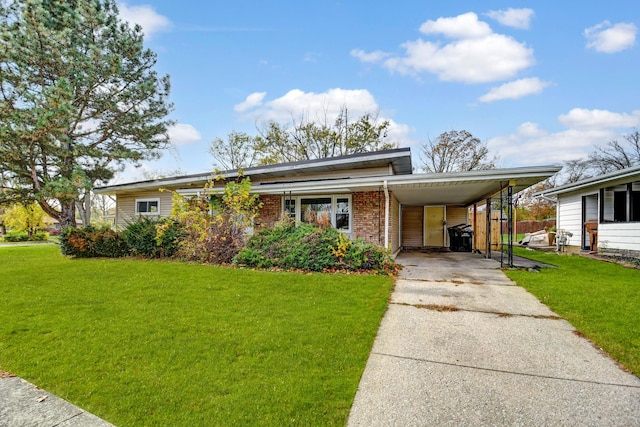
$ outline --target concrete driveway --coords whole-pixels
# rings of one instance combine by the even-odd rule
[[[502,425],[545,425],[640,426],[640,379],[624,371],[588,341],[577,334],[575,329],[522,288],[516,286],[499,270],[499,263],[471,253],[416,253],[402,253],[396,260],[405,266],[398,278],[389,309],[384,317],[357,393],[348,422],[348,426]]]

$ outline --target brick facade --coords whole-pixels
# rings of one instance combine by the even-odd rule
[[[383,191],[368,191],[366,192],[357,192],[352,194],[352,215],[353,221],[352,232],[353,238],[361,238],[366,241],[380,245],[384,245],[384,238],[385,226],[384,222],[385,212],[385,195]]]
[[[257,229],[270,228],[280,219],[282,212],[282,204],[280,195],[259,195],[259,202],[263,204],[260,209],[259,214],[255,221]]]
[[[384,222],[385,210],[385,195],[383,191],[369,191],[352,193],[352,238],[361,238],[368,242],[380,245],[384,245],[384,238],[385,226]],[[262,204],[259,214],[256,220],[256,230],[272,227],[281,217],[282,213],[282,201],[280,195],[260,195],[259,200]],[[393,238],[392,234],[391,223],[390,226],[390,238]],[[390,191],[389,199],[394,200]],[[392,212],[390,212],[390,222],[392,218]],[[394,207],[390,204],[390,211]]]

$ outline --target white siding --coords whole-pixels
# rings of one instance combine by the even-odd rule
[[[640,223],[626,223],[618,222],[616,223],[601,223],[598,227],[598,249],[605,252],[607,248],[626,250],[640,251]]]
[[[582,194],[578,193],[569,195],[562,195],[559,199],[557,209],[557,223],[556,228],[559,230],[564,230],[573,234],[568,243],[571,246],[576,246],[580,247],[580,243],[582,238],[582,232],[583,228],[582,219]]]

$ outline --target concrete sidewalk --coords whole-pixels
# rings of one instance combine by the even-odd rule
[[[349,426],[501,425],[545,425],[640,426],[640,379],[620,369],[616,363],[576,333],[575,329],[522,288],[514,285],[499,269],[499,263],[471,253],[408,253],[399,255],[397,261],[404,265],[363,375],[348,422]]]
[[[5,377],[0,379],[0,427],[108,427],[113,425],[49,393],[18,377]]]

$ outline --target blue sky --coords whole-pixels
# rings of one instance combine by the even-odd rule
[[[411,147],[416,164],[420,145],[446,131],[465,129],[487,143],[492,153],[499,156],[499,167],[509,167],[557,163],[585,156],[596,143],[602,145],[640,126],[640,54],[637,40],[640,23],[640,7],[631,0],[538,2],[504,1],[329,1],[317,2],[285,1],[216,1],[134,0],[119,4],[122,18],[143,25],[146,45],[158,54],[157,71],[171,75],[175,125],[170,134],[175,147],[160,160],[145,164],[142,170],[130,168],[117,179],[121,181],[140,177],[141,171],[162,172],[178,169],[188,174],[212,170],[215,162],[207,150],[209,142],[234,130],[256,134],[256,124],[270,119],[285,122],[302,114],[330,118],[345,105],[355,115],[371,112],[392,123],[391,136],[404,147]]]

